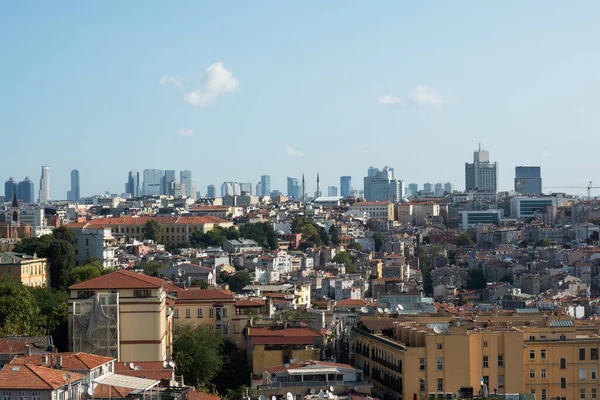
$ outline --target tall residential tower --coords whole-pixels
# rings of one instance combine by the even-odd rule
[[[49,166],[42,166],[41,176],[40,180],[39,197],[39,203],[43,204],[47,203],[50,199],[50,185]]]

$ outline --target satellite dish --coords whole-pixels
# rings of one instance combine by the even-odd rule
[[[134,370],[139,371],[141,370],[141,367],[139,366],[135,366]]]
[[[397,308],[398,311],[404,310],[404,307],[400,304],[398,304],[396,308]]]
[[[62,376],[62,377],[64,381],[68,381],[70,383],[72,376],[72,375],[68,373],[64,373]]]
[[[273,400],[277,400],[277,398],[274,394],[271,399]]]
[[[331,392],[329,392],[328,395],[328,399],[332,400],[335,399],[335,395]]]
[[[369,310],[368,307],[364,306],[360,309],[361,312],[366,314],[366,312],[367,314]]]
[[[383,313],[383,310],[381,308],[377,308],[377,312],[379,313]]]
[[[334,392],[334,388],[335,387],[331,386],[330,385],[329,390],[332,394]]]
[[[290,367],[290,364],[286,364],[284,365],[286,369]]]
[[[292,393],[288,392],[287,392],[286,396],[286,400],[294,400],[294,397]]]
[[[89,388],[88,386],[87,393],[89,396],[93,396],[93,388],[90,386]]]
[[[129,364],[129,368],[132,370],[134,370],[135,366],[133,362],[130,362]]]
[[[482,377],[480,380],[480,384],[483,385],[484,385],[484,381]]]
[[[168,364],[171,368],[175,368],[175,363],[172,361],[171,360]]]
[[[384,311],[386,314],[390,314],[391,312],[390,308],[385,308]]]
[[[310,391],[310,393],[314,395],[316,392],[314,388],[311,388]]]
[[[163,361],[163,368],[166,369],[169,365],[167,361]]]
[[[318,398],[322,399],[326,396],[325,395],[322,389],[321,389],[318,394]]]
[[[443,331],[440,327],[436,326],[433,329],[434,333],[439,334],[443,333]]]
[[[354,389],[357,393],[359,391],[359,387],[357,386],[355,386]]]
[[[260,395],[259,398],[259,400],[265,400],[265,396],[264,395]]]

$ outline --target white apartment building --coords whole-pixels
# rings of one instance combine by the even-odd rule
[[[84,264],[89,257],[93,257],[99,260],[105,268],[113,268],[115,265],[115,251],[117,248],[117,240],[113,237],[112,232],[110,227],[105,227],[98,224],[82,223],[80,224],[70,224],[69,227],[73,233],[75,241],[74,245],[75,249],[77,266]]]

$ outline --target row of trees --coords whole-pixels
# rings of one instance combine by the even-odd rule
[[[231,240],[243,238],[250,239],[255,241],[264,248],[273,250],[277,248],[277,234],[274,229],[272,224],[265,222],[258,222],[260,223],[246,224],[242,225],[237,229],[233,227],[226,228],[216,227],[212,230],[205,233],[198,231],[192,233],[190,240],[192,245],[197,247],[222,246],[225,240]]]

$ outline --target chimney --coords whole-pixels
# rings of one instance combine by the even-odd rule
[[[58,355],[56,359],[56,367],[59,369],[63,368],[62,367],[62,355]]]
[[[51,355],[50,358],[49,364],[50,368],[53,368],[54,366],[54,355]]]
[[[31,347],[28,343],[26,346],[25,344],[24,351],[24,356],[31,356]]]

